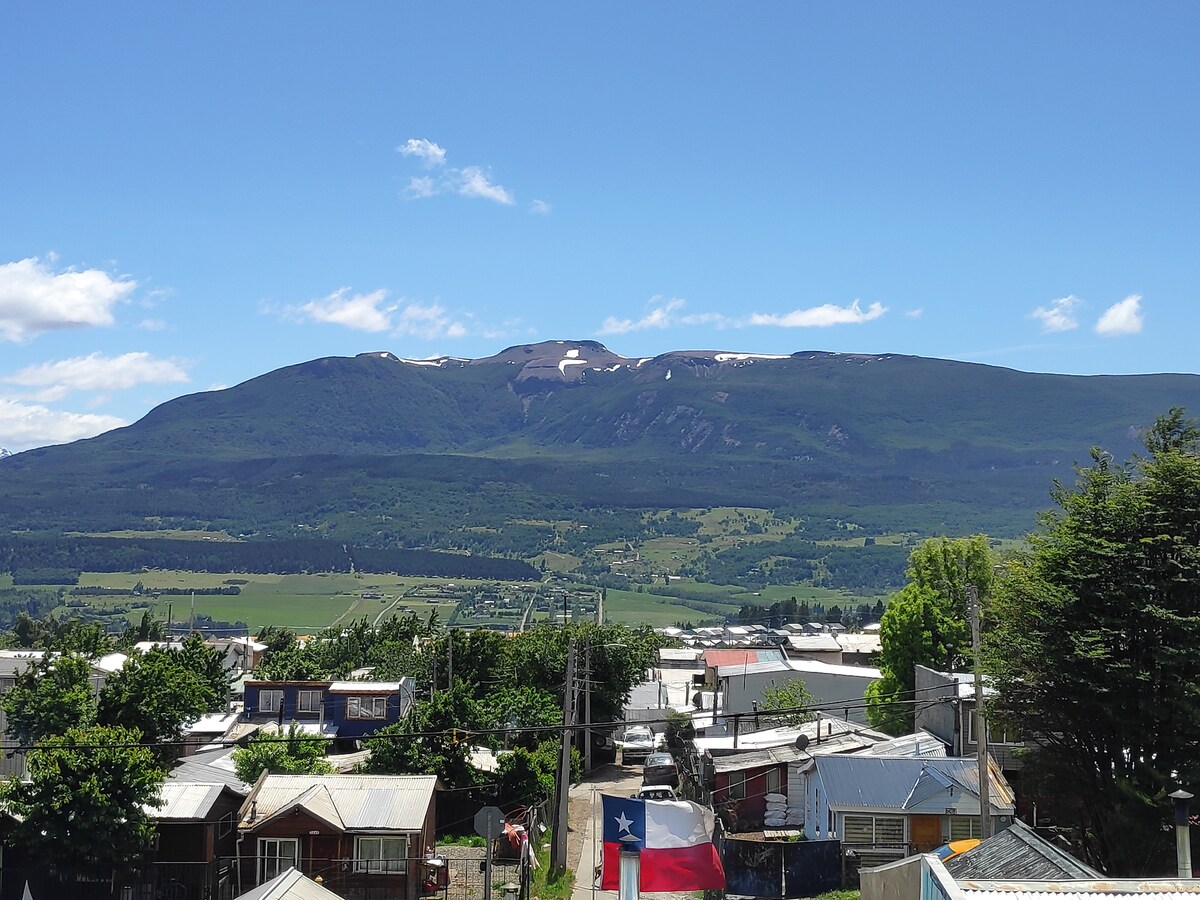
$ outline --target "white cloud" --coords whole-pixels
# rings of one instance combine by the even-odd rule
[[[479,166],[445,167],[446,149],[426,139],[411,138],[395,149],[403,155],[419,160],[426,169],[439,169],[437,176],[412,176],[402,195],[412,199],[424,199],[448,192],[471,198],[484,199],[504,205],[514,205],[516,201],[513,193],[506,188],[493,182],[489,173]],[[543,200],[534,200],[530,207],[531,212],[543,214],[550,212],[550,205]]]
[[[446,150],[434,142],[424,139],[411,138],[395,149],[403,155],[417,158],[427,167],[441,166],[445,163]]]
[[[529,211],[534,214],[545,215],[551,213],[551,205],[546,201],[538,199],[534,199],[529,206]]]
[[[1141,306],[1142,297],[1138,295],[1131,295],[1111,306],[1101,315],[1095,326],[1095,331],[1099,334],[1109,336],[1117,336],[1137,333],[1142,330],[1144,321]]]
[[[293,316],[318,322],[341,325],[351,329],[372,332],[386,332],[391,326],[391,316],[397,310],[397,305],[382,306],[388,294],[381,289],[368,294],[349,294],[349,288],[342,288],[319,300],[315,300],[289,310]]]
[[[673,298],[663,303],[662,298],[656,295],[650,302],[655,307],[639,320],[621,319],[611,316],[606,318],[598,331],[599,335],[620,334],[652,328],[663,329],[673,324],[673,314],[683,308],[686,302],[681,298]]]
[[[167,326],[166,322],[160,319],[151,319],[147,318],[138,323],[137,327],[140,329],[154,332],[165,330]]]
[[[439,190],[433,179],[427,176],[421,176],[417,177],[412,177],[405,192],[407,196],[415,198],[425,198],[434,196]]]
[[[923,317],[924,312],[923,308],[916,308],[908,310],[904,313],[905,317],[913,319],[919,319]]]
[[[45,387],[47,391],[39,394],[39,398],[48,401],[61,398],[68,390],[108,391],[129,389],[140,384],[153,383],[180,383],[189,380],[186,371],[177,361],[155,358],[145,352],[132,352],[113,357],[98,353],[30,366],[2,379],[6,382],[27,387]]]
[[[832,303],[805,309],[797,309],[781,315],[756,313],[751,315],[749,324],[792,328],[797,327],[827,327],[844,324],[859,324],[879,318],[887,312],[887,308],[877,302],[870,305],[865,311],[861,309],[859,300],[855,300],[847,306],[840,307]]]
[[[6,398],[0,398],[0,445],[14,452],[51,444],[58,444],[92,436],[128,424],[124,420],[113,416],[52,410],[42,405],[29,404]]]
[[[707,325],[724,328],[737,324],[722,314],[713,312],[681,314],[686,305],[686,300],[677,297],[664,301],[660,295],[656,295],[648,301],[652,308],[646,315],[636,320],[619,318],[610,316],[606,318],[598,331],[598,335],[620,334],[654,328],[661,329],[682,325],[686,326]]]
[[[1048,307],[1039,307],[1028,315],[1041,323],[1041,329],[1043,333],[1059,332],[1072,330],[1078,327],[1078,322],[1075,313],[1082,301],[1073,295],[1054,300]]]
[[[134,280],[117,277],[98,269],[55,271],[38,258],[29,258],[0,265],[0,340],[21,342],[48,331],[68,328],[111,325],[114,321],[113,309],[116,304],[127,299],[137,286]]]
[[[388,292],[382,288],[368,294],[351,294],[349,288],[342,288],[325,297],[299,306],[288,307],[283,312],[283,317],[298,321],[309,321],[339,325],[356,330],[378,333],[387,332],[400,336],[416,335],[424,338],[465,336],[468,332],[464,324],[452,317],[440,303],[423,304],[415,301],[388,302]]]
[[[456,191],[461,195],[468,197],[485,199],[505,205],[512,205],[515,201],[513,195],[504,187],[492,183],[480,167],[470,166],[459,171],[460,183]]]
[[[400,311],[395,325],[394,334],[402,336],[417,336],[427,339],[442,337],[463,337],[468,332],[463,324],[452,319],[441,304],[436,302],[426,305],[415,302],[411,302]]]

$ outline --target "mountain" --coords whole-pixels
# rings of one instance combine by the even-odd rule
[[[1173,405],[1200,410],[1200,376],[1062,376],[910,356],[802,352],[781,356],[711,351],[677,351],[650,358],[625,358],[592,341],[553,341],[512,347],[486,359],[405,360],[385,352],[319,359],[271,372],[226,390],[188,395],[160,405],[135,424],[83,441],[16,454],[0,470],[0,529],[99,530],[162,524],[217,527],[262,535],[292,536],[300,529],[369,542],[501,549],[523,527],[545,535],[549,522],[569,520],[620,536],[636,529],[646,509],[755,505],[808,517],[850,521],[874,531],[1021,533],[1033,526],[1035,511],[1049,505],[1049,489],[1097,445],[1124,459],[1139,448],[1139,432]]]

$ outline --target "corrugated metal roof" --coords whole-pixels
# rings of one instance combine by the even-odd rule
[[[708,649],[703,652],[704,663],[706,667],[740,666],[747,666],[761,663],[767,661],[782,662],[784,657],[781,649],[773,647],[771,648],[725,649]]]
[[[808,753],[793,746],[781,746],[767,749],[743,752],[713,758],[714,770],[718,773],[740,771],[788,763],[807,761],[812,758]]]
[[[1108,880],[1037,881],[1006,882],[998,881],[974,881],[958,882],[964,900],[1072,900],[1094,900],[1098,897],[1135,896],[1140,900],[1177,900],[1182,895],[1200,895],[1200,882],[1162,879],[1142,881],[1120,879]]]
[[[853,752],[888,739],[886,735],[863,726],[837,717],[822,716],[816,721],[797,726],[786,726],[739,734],[737,750],[763,749],[792,744],[801,733],[811,740],[806,751],[811,755]],[[734,740],[732,734],[698,736],[693,740],[698,749],[708,750],[714,754],[734,751]],[[693,721],[697,728],[702,727],[694,716]]]
[[[278,812],[300,807],[348,831],[418,831],[422,828],[437,782],[436,776],[331,775],[327,776],[283,775],[266,775],[247,799],[241,810],[242,827],[256,827]],[[254,823],[247,821],[253,804],[255,814]]]
[[[797,659],[775,660],[732,665],[722,665],[717,668],[717,678],[740,676],[744,674],[767,674],[781,672],[840,675],[876,680],[882,677],[880,670],[874,667],[834,664],[815,660]]]
[[[979,782],[975,760],[962,758],[887,757],[866,755],[819,756],[816,761],[816,768],[831,807],[904,809],[914,805],[934,787],[933,781],[942,786],[949,781],[978,798]],[[1013,808],[1012,790],[994,765],[991,771],[991,803],[996,809]]]
[[[827,633],[810,634],[806,633],[794,633],[788,635],[788,644],[797,651],[816,652],[840,652],[842,648],[834,635]]]
[[[970,850],[944,862],[947,871],[956,879],[1009,879],[1032,880],[1103,879],[1103,875],[1039,835],[1018,819],[1008,828],[994,835]]]
[[[222,783],[244,796],[249,793],[251,786],[240,780],[237,776],[233,766],[230,747],[215,750],[198,752],[181,760],[168,774],[168,782],[179,782]]]
[[[238,896],[238,900],[340,900],[340,896],[330,891],[293,868],[289,869],[275,878]]]
[[[223,783],[208,782],[203,783],[167,780],[160,789],[159,798],[162,803],[159,807],[147,806],[146,811],[157,821],[178,821],[204,819],[220,795],[228,787]]]
[[[915,733],[882,741],[856,752],[860,755],[909,756],[926,758],[946,756],[946,745],[936,737],[923,730]]]

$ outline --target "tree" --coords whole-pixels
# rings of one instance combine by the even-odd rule
[[[507,812],[516,808],[536,806],[554,798],[559,749],[557,744],[548,742],[548,751],[540,748],[530,749],[519,747],[500,757],[496,774],[497,790],[496,803]]]
[[[97,711],[96,700],[91,688],[89,663],[81,657],[68,654],[60,656],[46,656],[27,667],[16,676],[14,686],[3,696],[2,705],[7,719],[9,734],[22,746],[30,746],[52,735],[60,735],[75,727],[87,727],[95,724]]]
[[[952,671],[970,650],[970,630],[967,620],[966,597],[969,584],[985,596],[992,582],[994,558],[985,536],[953,539],[942,537],[924,541],[911,551],[907,573],[910,582],[890,598],[881,620],[880,680],[867,688],[868,718],[872,725],[895,735],[912,731],[916,664]]]
[[[165,774],[148,748],[137,746],[142,736],[138,731],[119,727],[69,728],[65,735],[49,737],[27,756],[28,782],[11,777],[0,793],[16,824],[15,838],[37,856],[51,863],[69,859],[80,867],[96,872],[126,873],[135,868],[151,845],[155,825],[146,809],[157,804]]]
[[[533,687],[515,688],[506,687],[488,694],[483,705],[483,718],[485,726],[490,729],[533,729],[545,727],[547,731],[522,730],[511,738],[512,745],[533,749],[545,740],[554,738],[554,734],[548,731],[562,725],[562,713],[561,702],[548,692]]]
[[[235,749],[232,755],[236,774],[244,783],[253,784],[264,770],[274,774],[333,774],[334,768],[325,758],[325,740],[304,735],[294,721],[289,726],[286,733],[254,736],[246,746]]]
[[[99,695],[98,716],[100,724],[135,729],[142,733],[147,743],[154,745],[159,759],[164,762],[177,757],[184,727],[198,719],[217,702],[212,686],[199,675],[184,666],[176,652],[156,647],[141,655],[130,657],[121,670],[109,676]]]
[[[197,633],[193,633],[184,640],[181,647],[175,652],[180,665],[198,676],[204,685],[208,703],[207,712],[221,712],[227,707],[231,682],[231,674],[225,664],[225,656],[219,648],[209,644]]]
[[[818,703],[817,699],[807,688],[803,678],[793,678],[779,685],[772,685],[764,689],[764,706],[767,711],[785,710],[789,712],[770,718],[779,723],[793,726],[812,721],[817,717],[813,708]]]
[[[482,714],[466,683],[460,683],[450,689],[435,693],[429,701],[419,701],[405,720],[382,729],[364,741],[371,754],[364,766],[365,771],[375,774],[436,774],[446,788],[464,788],[476,784],[478,772],[470,765],[471,730],[480,728]]]
[[[1044,516],[1029,540],[1029,550],[1013,557],[989,604],[984,657],[999,696],[987,709],[995,719],[1019,730],[1029,748],[1026,780],[1041,808],[1056,800],[1055,819],[1075,826],[1079,844],[1090,860],[1115,876],[1169,870],[1173,839],[1160,835],[1160,825],[1169,819],[1170,802],[1164,796],[1181,785],[1200,785],[1200,653],[1200,594],[1200,442],[1194,423],[1175,408],[1144,436],[1148,455],[1121,466],[1097,449],[1072,488],[1056,483],[1052,494],[1057,508]]]

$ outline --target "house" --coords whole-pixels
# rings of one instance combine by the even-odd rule
[[[975,760],[913,756],[897,757],[858,754],[816,757],[805,787],[805,836],[810,839],[840,837],[844,851],[853,851],[866,866],[933,849],[949,841],[980,836],[979,775]],[[994,762],[989,768],[990,808],[994,832],[1009,826],[1014,813],[1013,791]]]
[[[236,874],[231,862],[237,851],[237,815],[244,797],[222,782],[207,783],[167,780],[159,792],[159,806],[149,806],[146,811],[155,820],[156,836],[154,883],[180,888],[188,896],[218,896],[231,890]]]
[[[17,650],[0,650],[0,698],[15,686],[17,677],[28,667],[37,663],[44,657],[44,651],[19,649]],[[11,775],[23,775],[25,771],[25,754],[18,751],[14,751],[10,753],[0,754],[0,777]],[[7,734],[7,715],[0,706],[0,734],[8,743],[12,743]]]
[[[408,715],[415,700],[415,681],[407,677],[395,682],[369,681],[247,681],[245,685],[243,719],[253,722],[296,722],[302,726],[316,726],[319,733],[336,738],[338,742],[350,742],[398,722]]]
[[[860,870],[861,900],[1008,900],[1062,900],[1065,896],[1077,900],[1136,900],[1140,896],[1148,900],[1161,900],[1167,896],[1183,900],[1200,897],[1200,881],[1170,878],[1156,879],[1110,879],[1094,877],[1063,879],[955,879],[941,860],[931,854],[921,854],[877,867]]]
[[[787,643],[784,648],[789,659],[809,659],[839,665],[843,663],[843,651],[837,637],[831,633],[824,632],[820,633],[790,633],[787,637]]]
[[[1040,836],[1031,828],[1019,820],[1014,820],[1010,827],[990,837],[973,848],[945,861],[944,865],[951,876],[959,881],[985,879],[1052,881],[1086,879],[1102,879],[1103,875],[1077,859],[1060,847]]]
[[[924,700],[915,707],[915,726],[936,736],[947,744],[950,755],[974,758],[978,752],[975,731],[975,698],[974,675],[970,673],[945,673],[917,664],[914,670],[915,694]],[[1020,736],[999,724],[988,723],[987,745],[989,755],[997,762],[1009,782],[1020,788],[1021,752],[1026,746]],[[1035,810],[1022,807],[1018,811],[1023,816],[1032,816]],[[985,683],[984,696],[990,695],[990,689]]]
[[[273,879],[238,896],[235,900],[341,900],[338,895],[328,890],[321,884],[309,878],[294,868],[290,868]]]
[[[312,878],[320,877],[328,888],[348,900],[384,895],[415,900],[421,893],[422,861],[435,843],[436,826],[434,796],[438,786],[436,776],[329,775],[323,776],[275,775],[263,773],[243,803],[239,813],[240,876],[243,888],[266,883],[293,866]]]
[[[844,712],[844,717],[866,725],[865,693],[868,685],[882,676],[879,670],[867,667],[838,665],[803,659],[777,659],[717,666],[715,680],[719,697],[718,710],[725,715],[746,714],[765,707],[765,690],[772,687],[780,687],[795,679],[803,680],[807,689],[821,706],[833,712]]]

